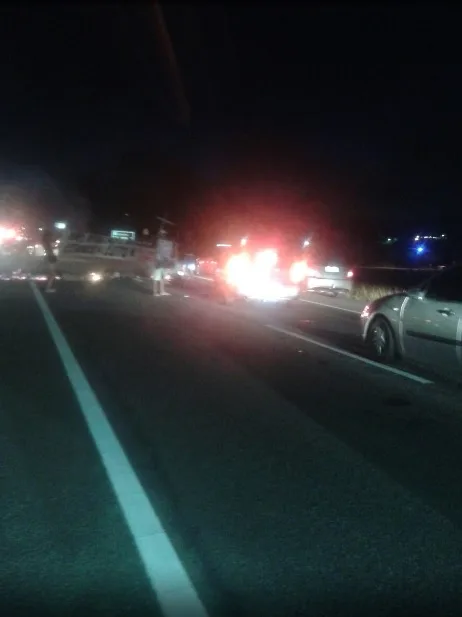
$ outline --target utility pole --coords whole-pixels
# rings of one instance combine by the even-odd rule
[[[167,233],[167,231],[165,227],[165,225],[170,225],[174,226],[175,224],[166,218],[157,216],[156,218],[160,221],[160,224],[157,235],[159,239],[160,238],[164,237]]]
[[[158,47],[165,63],[173,91],[178,119],[181,124],[189,127],[191,111],[186,95],[178,63],[176,57],[171,39],[165,21],[162,9],[159,0],[154,0],[153,8],[154,18],[154,23],[156,30]]]

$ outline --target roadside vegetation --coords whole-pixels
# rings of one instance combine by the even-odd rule
[[[405,289],[397,287],[392,287],[380,285],[374,285],[360,284],[354,287],[350,297],[357,300],[363,300],[367,302],[373,301],[380,298],[391,294],[398,293],[405,291]]]

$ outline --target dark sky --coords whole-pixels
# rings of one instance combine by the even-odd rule
[[[149,4],[60,7],[55,3],[45,7],[0,9],[0,59],[2,75],[0,156],[4,165],[38,165],[57,178],[74,181],[89,189],[95,209],[107,212],[117,200],[137,201],[141,212],[158,191],[160,201],[170,200],[177,216],[185,197],[160,187],[165,178],[185,178],[184,187],[208,181],[223,198],[223,186],[234,186],[234,200],[262,202],[279,190],[292,192],[293,207],[303,210],[303,202],[332,204],[332,214],[374,213],[380,218],[403,216],[437,224],[440,217],[462,212],[461,115],[462,104],[459,35],[460,13],[455,9],[414,5],[373,8],[322,3],[323,7],[284,4],[164,4],[164,14],[177,56],[191,110],[191,125],[186,130],[175,121],[173,92],[156,43],[154,12]],[[132,197],[135,184],[140,188],[138,197]],[[153,187],[144,178],[156,177]]]

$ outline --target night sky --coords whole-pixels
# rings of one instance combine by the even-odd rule
[[[214,222],[235,217],[303,219],[328,216],[332,219],[356,221],[367,216],[381,225],[445,225],[462,216],[461,111],[461,60],[457,9],[432,7],[357,8],[323,3],[323,8],[287,4],[163,5],[165,19],[179,65],[192,119],[187,127],[178,122],[170,72],[166,70],[165,55],[159,48],[153,7],[149,4],[60,7],[55,3],[46,8],[0,9],[1,95],[1,161],[5,170],[37,165],[60,182],[74,185],[91,200],[93,213],[101,219],[117,219],[128,209],[135,225],[149,223],[153,215],[167,212],[179,221]]]

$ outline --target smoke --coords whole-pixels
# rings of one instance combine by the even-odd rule
[[[91,218],[92,211],[90,202],[73,187],[65,185],[44,171],[38,168],[25,167],[0,174],[0,217],[4,220],[23,223],[29,226],[52,226],[55,221],[60,220],[66,221],[71,229],[82,230],[86,229]]]

